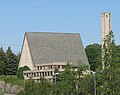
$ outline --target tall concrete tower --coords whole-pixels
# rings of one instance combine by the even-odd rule
[[[106,36],[111,30],[111,26],[110,21],[111,23],[110,18],[110,13],[106,12],[102,13],[101,17],[102,31],[102,47],[104,43],[103,41]]]
[[[102,68],[104,69],[105,68],[105,64],[104,59],[105,53],[103,48],[104,42],[104,38],[105,38],[108,33],[109,35],[109,33],[111,30],[111,26],[110,21],[111,23],[110,18],[110,13],[106,12],[104,13],[102,13],[101,18],[102,32]]]

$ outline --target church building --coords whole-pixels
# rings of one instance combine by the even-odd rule
[[[24,38],[22,49],[21,51],[21,55],[19,63],[19,68],[22,67],[27,66],[32,70],[25,71],[23,72],[24,76],[25,79],[29,79],[32,75],[32,78],[35,80],[40,80],[38,79],[42,76],[47,79],[51,81],[53,81],[53,77],[55,68],[58,68],[60,72],[64,71],[66,63],[68,62],[74,66],[75,64],[79,63],[79,64],[89,65],[87,57],[82,43],[81,38],[79,33],[60,33],[42,32],[26,32]],[[79,62],[80,60],[80,63]]]

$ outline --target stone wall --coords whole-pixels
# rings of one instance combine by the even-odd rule
[[[0,81],[0,92],[3,92],[4,94],[5,95],[15,95],[21,91],[22,89],[23,91],[23,88],[17,85],[14,85],[10,83],[5,83],[4,81]]]

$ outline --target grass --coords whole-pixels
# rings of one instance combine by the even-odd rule
[[[0,77],[0,81],[5,81],[6,83],[10,83],[14,85],[18,85],[23,87],[24,85],[24,80],[16,78],[18,77],[16,76],[9,76],[1,75]]]

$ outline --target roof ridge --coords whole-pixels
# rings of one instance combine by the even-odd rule
[[[65,32],[24,32],[27,33],[35,33],[48,34],[80,34],[78,33],[71,33],[67,32],[69,33]]]

